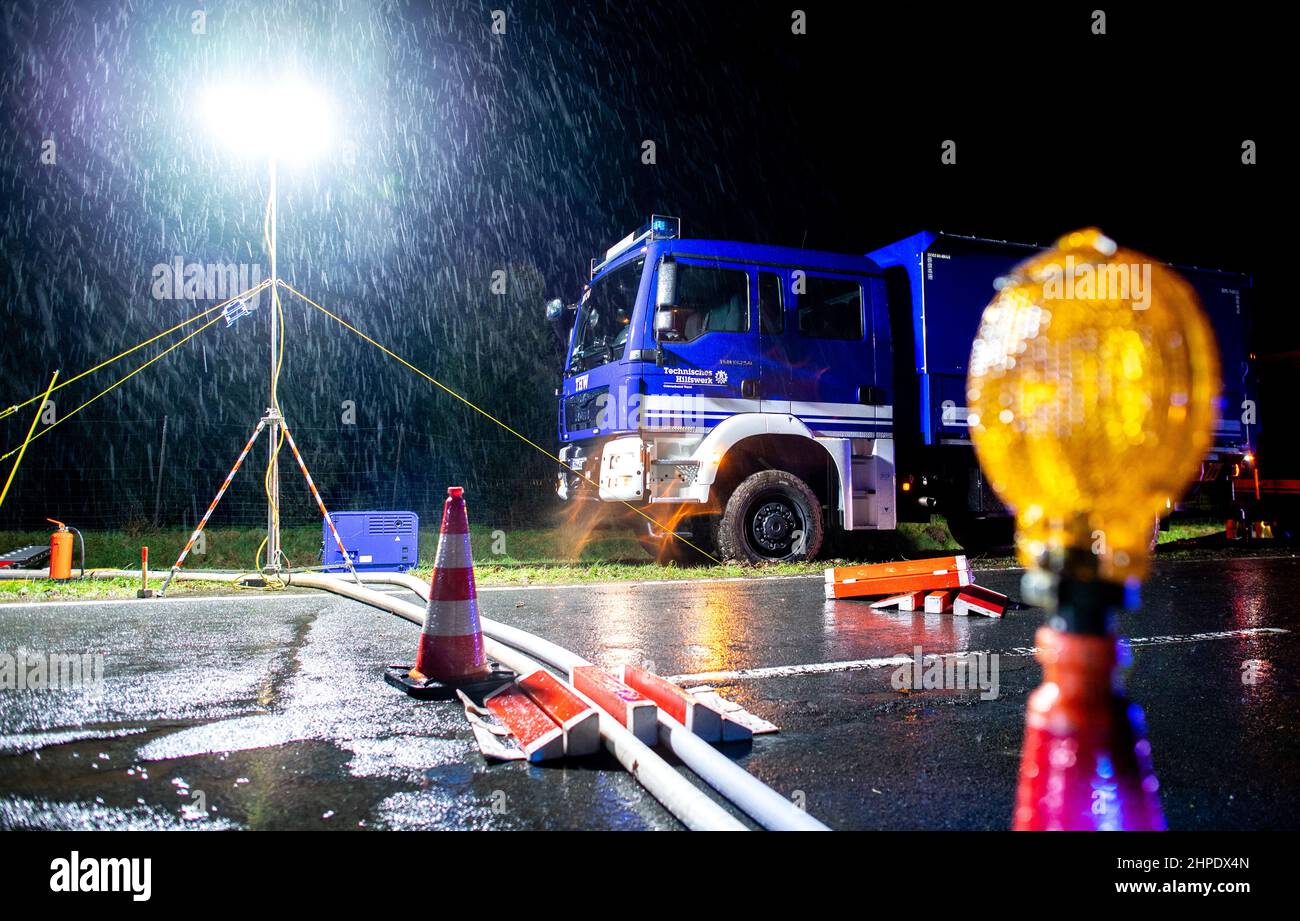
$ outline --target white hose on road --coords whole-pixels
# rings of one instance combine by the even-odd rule
[[[765,828],[772,830],[830,830],[825,825],[755,777],[705,741],[692,733],[662,710],[658,709],[659,741],[702,779]],[[486,636],[521,650],[559,669],[566,679],[573,667],[593,664],[576,654],[536,635],[480,616],[481,627]],[[381,584],[400,585],[427,600],[429,585],[413,575],[393,573],[362,573],[363,580]]]
[[[772,789],[658,709],[659,741],[703,780],[765,828],[773,830],[829,830],[826,826]],[[597,706],[600,717],[600,732],[607,748],[662,804],[689,828],[744,829],[743,825],[697,789],[634,735]],[[526,631],[480,617],[490,656],[517,671],[529,671],[537,666],[529,660],[523,669],[510,664],[521,652],[554,666],[566,679],[573,666],[592,664],[574,652]],[[287,584],[326,590],[381,609],[422,626],[425,608],[367,589],[333,575],[299,572],[287,577]],[[402,586],[426,601],[430,586],[416,576],[393,573],[364,573],[367,582]],[[257,574],[183,570],[176,573],[178,579],[235,583],[244,579],[255,578]],[[0,570],[0,579],[48,578],[48,570]],[[88,577],[115,578],[140,576],[137,570],[93,570]]]
[[[686,779],[675,769],[608,714],[596,707],[599,717],[599,730],[605,746],[639,783],[687,827],[693,830],[746,830],[745,826]],[[365,588],[335,576],[299,572],[288,579],[289,584],[326,590],[390,612],[419,626],[423,626],[425,610],[422,606]],[[486,654],[523,675],[539,668],[539,664],[520,652],[489,637],[485,640]]]

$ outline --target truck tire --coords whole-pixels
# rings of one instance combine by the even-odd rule
[[[793,474],[778,470],[764,470],[748,477],[740,483],[727,499],[723,513],[718,522],[716,544],[723,559],[749,563],[814,560],[821,548],[824,534],[820,502],[809,486]]]

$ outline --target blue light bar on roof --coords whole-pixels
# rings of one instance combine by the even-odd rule
[[[653,215],[649,223],[648,230],[655,239],[671,239],[680,237],[680,219],[676,217]]]
[[[638,244],[648,240],[673,239],[680,237],[680,218],[661,215],[652,215],[649,221],[638,230],[628,235],[608,249],[602,261],[592,260],[591,273],[593,277],[600,269],[619,256]]]

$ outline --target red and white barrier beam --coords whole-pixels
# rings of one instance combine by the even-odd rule
[[[974,581],[965,555],[921,560],[859,566],[831,568],[825,571],[825,594],[828,599],[869,597],[964,587]]]
[[[993,617],[1002,617],[1010,603],[1007,596],[980,585],[970,585],[959,591],[953,603],[953,614],[958,616],[979,615]]]
[[[653,702],[595,665],[582,665],[571,668],[570,681],[574,687],[628,729],[644,744],[653,745],[658,741],[657,708]]]
[[[517,680],[517,686],[561,728],[564,734],[564,751],[567,757],[578,757],[593,754],[601,749],[598,711],[575,694],[573,690],[544,669],[539,669]]]
[[[484,705],[509,731],[519,744],[530,762],[537,762],[564,757],[564,733],[561,727],[547,715],[545,711],[526,694],[512,684],[506,684],[486,697]]]
[[[623,664],[621,675],[623,683],[652,701],[667,714],[676,720],[692,733],[709,742],[723,741],[723,717],[721,713],[697,699],[691,694],[654,673],[629,664]]]
[[[939,614],[951,611],[956,594],[954,591],[938,590],[927,593],[924,602],[924,612],[928,614]]]

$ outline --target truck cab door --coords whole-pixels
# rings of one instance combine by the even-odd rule
[[[877,377],[878,363],[887,371],[889,362],[877,362],[875,328],[879,312],[874,301],[883,293],[870,277],[812,271],[791,273],[791,282],[785,293],[793,295],[794,304],[787,311],[786,356],[790,374],[788,393],[791,402],[790,411],[819,436],[869,438],[889,435],[892,429],[892,415],[886,383]]]
[[[676,259],[676,303],[689,317],[679,339],[662,342],[662,365],[645,370],[646,394],[644,404],[647,427],[707,431],[733,413],[756,410],[759,380],[758,333],[752,268],[725,261],[681,256]]]

